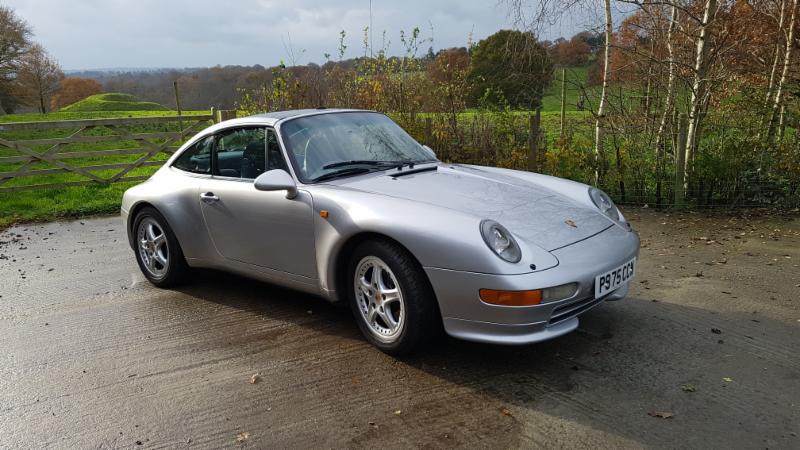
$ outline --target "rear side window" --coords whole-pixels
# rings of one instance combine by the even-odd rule
[[[213,143],[213,137],[210,136],[199,141],[181,154],[172,165],[181,170],[194,173],[207,174],[211,174],[211,162]]]

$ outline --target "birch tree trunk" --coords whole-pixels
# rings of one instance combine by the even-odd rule
[[[767,91],[764,103],[765,108],[768,106],[771,98],[775,82],[775,78],[777,73],[777,69],[781,53],[782,53],[783,29],[785,14],[786,0],[782,0],[778,24],[778,32],[775,46],[774,57],[767,88]]]
[[[658,206],[660,206],[662,187],[662,180],[665,176],[664,169],[665,151],[664,134],[666,130],[666,125],[674,107],[675,62],[674,56],[673,35],[676,26],[678,10],[676,6],[672,5],[666,40],[668,55],[668,78],[665,103],[663,112],[661,116],[655,139],[656,157],[656,174],[657,178],[656,182],[657,200]]]
[[[792,60],[792,53],[794,45],[794,33],[796,24],[798,5],[798,0],[792,0],[788,32],[786,39],[786,44],[782,71],[781,76],[775,88],[775,93],[770,114],[769,126],[767,136],[768,142],[772,142],[775,135],[776,126],[778,121],[778,116],[780,112],[783,99],[783,88],[787,80]]]
[[[655,140],[655,146],[660,159],[663,151],[663,136],[665,132],[668,119],[671,114],[674,103],[675,66],[673,41],[672,37],[676,26],[678,10],[674,4],[671,8],[670,22],[668,28],[667,33],[668,67],[668,79],[666,91],[666,97],[664,109],[660,121]]]
[[[696,43],[696,56],[689,114],[689,121],[686,140],[686,147],[684,178],[684,184],[687,183],[700,135],[700,129],[703,106],[707,100],[706,90],[708,65],[707,63],[708,41],[712,36],[711,31],[711,25],[716,15],[718,4],[718,0],[706,0],[703,17]]]
[[[604,145],[603,141],[604,137],[605,116],[607,105],[610,66],[610,56],[612,32],[611,0],[604,0],[605,6],[605,34],[604,55],[602,85],[601,96],[598,108],[596,120],[595,139],[595,161],[596,165],[595,172],[595,184],[598,185],[602,180],[603,173],[602,164],[604,164]]]

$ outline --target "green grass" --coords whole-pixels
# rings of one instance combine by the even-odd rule
[[[73,217],[91,214],[114,213],[118,211],[122,193],[133,183],[118,183],[110,185],[96,185],[78,186],[59,189],[45,189],[0,193],[0,228],[19,222],[39,221]],[[176,115],[174,111],[127,111],[105,112],[76,112],[69,111],[45,114],[27,114],[0,116],[0,123],[42,121],[76,120],[98,118],[137,117]],[[86,180],[82,176],[70,173],[58,173],[16,178],[0,184],[1,187]],[[65,137],[73,133],[76,129],[56,129],[52,130],[40,130],[0,131],[0,137],[7,139],[31,139]],[[81,143],[62,146],[58,151],[63,152],[131,148],[141,147],[139,143],[130,140],[104,143]],[[136,161],[144,152],[140,154],[68,159],[63,161],[76,166],[85,166],[122,163]],[[130,126],[125,128],[134,133],[142,133],[178,130],[178,122],[174,123]],[[143,167],[129,172],[127,176],[151,175],[158,167]],[[0,172],[13,172],[23,163],[0,163]],[[113,133],[104,127],[85,131],[83,135],[103,135]],[[7,147],[0,147],[0,156],[16,156],[21,154]],[[121,169],[92,171],[97,175],[107,178]],[[30,168],[37,169],[53,168],[49,163],[37,162]],[[160,152],[153,160],[165,160],[169,155]],[[183,115],[208,114],[208,111],[190,111]],[[47,146],[31,146],[34,151],[45,151]]]
[[[585,102],[585,108],[589,108],[592,104],[596,104],[599,97],[599,89],[596,87],[587,87],[588,73],[588,67],[574,67],[566,69],[566,100],[565,111],[578,111],[577,106],[581,93],[585,93],[589,98]],[[543,112],[560,111],[561,105],[562,70],[558,67],[554,72],[554,78],[549,88],[544,92],[542,110]]]
[[[0,230],[15,223],[52,220],[79,217],[89,215],[118,213],[123,192],[135,183],[119,183],[106,186],[94,185],[57,189],[40,190],[9,193],[0,193]]]
[[[157,103],[141,101],[134,96],[128,94],[112,93],[106,93],[93,95],[63,108],[60,110],[66,112],[108,111],[168,111],[166,107]]]

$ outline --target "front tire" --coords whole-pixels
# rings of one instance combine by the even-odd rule
[[[357,247],[351,257],[348,268],[348,290],[351,309],[361,331],[368,341],[386,353],[396,355],[408,353],[433,337],[441,324],[441,318],[433,291],[423,270],[409,252],[397,244],[387,240],[365,241]]]
[[[155,208],[145,207],[136,216],[133,227],[134,246],[137,262],[144,276],[154,285],[161,288],[173,287],[185,281],[188,274],[189,269],[177,239],[166,220]]]

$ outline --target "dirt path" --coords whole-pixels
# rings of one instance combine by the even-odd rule
[[[203,272],[195,284],[177,291],[158,290],[147,284],[139,273],[117,217],[16,227],[0,235],[0,448],[137,448],[426,447],[514,448],[523,447],[615,448],[632,447],[799,448],[800,424],[800,221],[781,218],[736,219],[634,210],[627,211],[644,242],[636,279],[629,299],[597,308],[583,317],[579,331],[545,344],[518,348],[486,346],[447,339],[418,356],[401,361],[383,355],[362,340],[347,310],[336,308],[312,297],[229,275]]]

